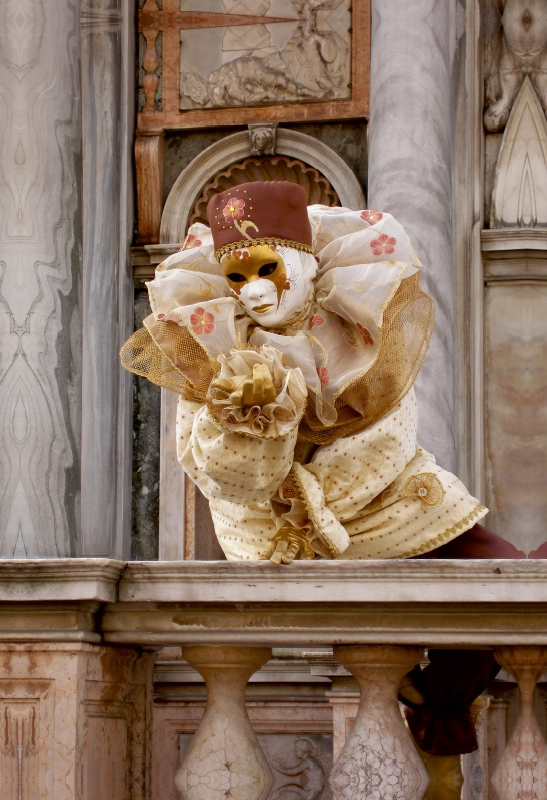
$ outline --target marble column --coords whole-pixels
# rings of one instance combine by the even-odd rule
[[[109,556],[124,559],[130,556],[132,406],[131,375],[121,368],[118,355],[120,348],[133,329],[133,288],[130,247],[133,230],[133,206],[131,164],[134,101],[133,32],[134,5],[128,0],[82,0],[81,31],[83,176],[83,314],[81,505],[81,533],[78,545],[78,556]]]
[[[451,86],[452,18],[458,5],[452,0],[372,0],[371,105],[369,132],[369,208],[391,212],[409,233],[423,268],[423,286],[437,303],[436,322],[430,349],[416,383],[419,411],[419,443],[436,456],[438,463],[452,471],[456,471],[456,414],[454,302],[454,276],[452,246],[452,189],[451,170],[454,118]]]
[[[75,552],[80,478],[78,457],[81,420],[81,173],[81,151],[79,57],[80,48],[79,3],[65,0],[47,3],[42,0],[4,0],[0,8],[0,215],[0,558],[66,556]]]

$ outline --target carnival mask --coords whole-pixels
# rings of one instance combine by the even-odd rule
[[[281,326],[302,309],[308,297],[315,272],[315,262],[312,256],[303,254],[313,262],[312,274],[308,276],[309,269],[304,269],[301,251],[294,248],[288,248],[277,245],[250,245],[249,247],[230,252],[222,260],[221,265],[233,294],[239,301],[247,314],[262,327],[273,328]]]

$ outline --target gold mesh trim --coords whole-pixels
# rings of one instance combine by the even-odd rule
[[[146,378],[153,383],[182,395],[185,399],[196,402],[205,403],[208,387],[213,377],[220,369],[220,365],[212,361],[204,349],[194,338],[187,329],[173,322],[159,322],[151,315],[144,320],[144,327],[136,331],[123,346],[120,352],[121,365],[129,371]]]
[[[258,245],[271,244],[276,244],[281,246],[293,248],[313,254],[313,250],[311,246],[307,245],[291,240],[283,239],[275,237],[265,237],[261,238],[246,239],[233,243],[228,244],[219,249],[215,253],[215,258],[220,262],[223,255],[234,250]]]
[[[384,312],[380,345],[377,359],[368,371],[349,385],[334,402],[338,420],[332,425],[327,427],[320,422],[310,401],[299,427],[299,439],[321,445],[330,444],[339,438],[355,435],[390,412],[410,389],[425,358],[434,323],[434,302],[419,288],[419,273],[403,280]]]

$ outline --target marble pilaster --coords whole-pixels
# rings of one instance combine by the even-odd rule
[[[454,281],[452,251],[452,184],[451,177],[453,122],[451,84],[452,17],[456,4],[445,0],[372,0],[371,104],[369,135],[369,171],[368,208],[391,212],[409,233],[423,268],[423,287],[434,299],[437,307],[436,322],[430,349],[416,383],[420,413],[419,443],[434,454],[441,466],[456,471],[456,403],[454,325]]]
[[[38,644],[0,643],[0,783],[3,798],[26,798],[66,800],[89,800],[95,798],[150,800],[149,776],[153,655],[128,649],[102,647],[84,643],[42,643]]]
[[[131,411],[131,376],[120,367],[118,354],[120,347],[133,330],[133,285],[130,258],[133,216],[131,170],[133,91],[133,5],[126,0],[82,0],[81,20],[82,124],[83,156],[83,332],[82,388],[81,533],[77,551],[79,556],[112,556],[128,559],[130,552],[132,416]]]

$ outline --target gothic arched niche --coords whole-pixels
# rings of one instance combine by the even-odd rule
[[[174,244],[183,242],[189,225],[196,221],[206,222],[206,205],[212,195],[232,186],[254,180],[289,180],[302,185],[307,192],[309,204],[320,203],[331,206],[340,205],[356,210],[365,208],[365,197],[359,181],[347,163],[327,145],[312,136],[286,129],[278,129],[276,137],[276,150],[273,156],[252,156],[250,137],[246,131],[233,134],[210,146],[197,156],[179,175],[166,201],[161,220],[160,239],[161,244]]]

